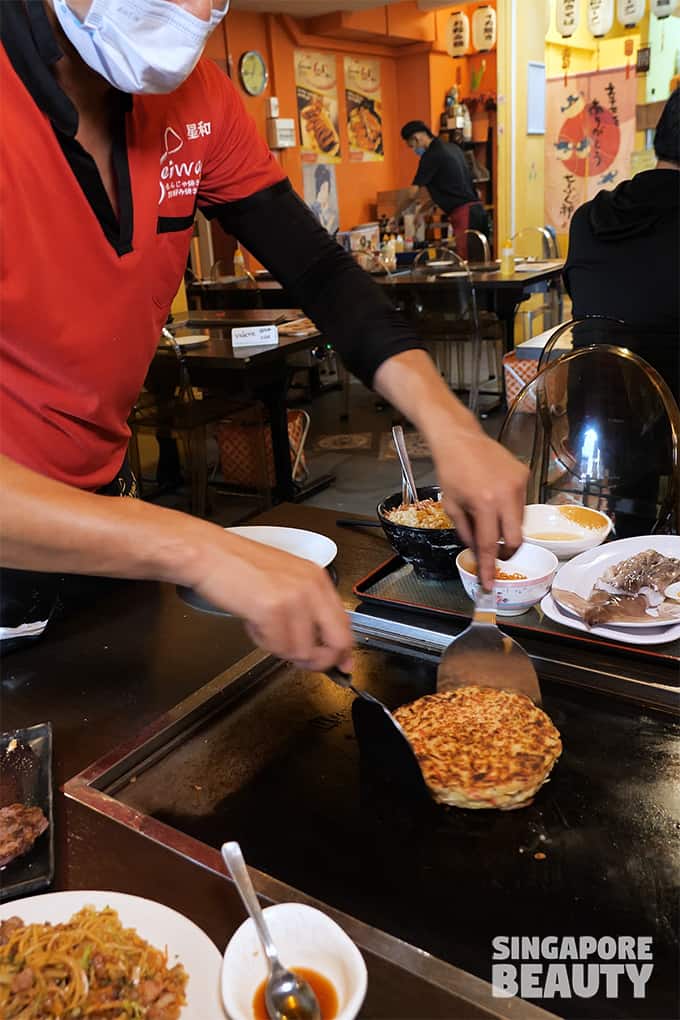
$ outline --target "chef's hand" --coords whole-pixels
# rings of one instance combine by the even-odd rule
[[[424,435],[431,449],[445,505],[464,542],[475,550],[481,583],[487,591],[493,587],[496,555],[510,556],[522,542],[521,530],[528,472],[526,468],[501,446],[486,435],[477,420],[450,392],[430,359],[423,351],[411,350],[395,356],[382,363],[374,376],[374,387],[410,419]],[[501,539],[504,543],[500,550],[496,547]]]
[[[480,581],[486,591],[493,588],[496,557],[507,558],[522,544],[522,523],[528,470],[506,450],[479,429],[468,430],[452,430],[436,439],[432,448],[444,504],[464,542],[476,551]],[[505,544],[497,546],[501,538]]]
[[[242,618],[253,641],[268,651],[305,669],[322,671],[335,665],[350,673],[352,638],[347,615],[326,571],[303,559],[236,536],[222,534],[207,555],[199,558],[193,587],[208,601]]]

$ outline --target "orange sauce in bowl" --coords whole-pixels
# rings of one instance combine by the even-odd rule
[[[494,574],[495,580],[508,581],[523,580],[527,580],[527,575],[518,572],[512,573],[507,573],[497,567]]]
[[[541,533],[532,533],[526,537],[540,541],[552,542],[555,541],[569,541],[578,540],[582,538],[578,533],[562,532],[545,532]]]
[[[573,523],[581,527],[593,530],[602,530],[606,525],[606,521],[596,512],[585,507],[573,505],[567,506],[559,506],[559,513]]]
[[[338,1011],[338,996],[332,983],[325,977],[312,969],[301,967],[292,967],[293,972],[310,985],[318,1001],[322,1020],[334,1020]],[[266,979],[260,983],[253,999],[253,1014],[254,1020],[270,1020],[265,1001],[265,993]]]

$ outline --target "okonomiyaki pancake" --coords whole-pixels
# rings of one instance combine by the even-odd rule
[[[548,777],[562,749],[559,733],[547,715],[526,696],[515,692],[475,686],[468,686],[423,697],[396,710],[394,715],[412,745],[427,784],[435,800],[446,805],[468,808],[497,808],[505,810],[527,806]]]

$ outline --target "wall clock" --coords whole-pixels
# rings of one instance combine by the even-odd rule
[[[238,68],[241,85],[250,96],[260,96],[268,84],[268,71],[264,57],[257,51],[253,50],[244,52],[240,57]]]

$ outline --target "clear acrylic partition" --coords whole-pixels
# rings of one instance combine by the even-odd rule
[[[506,416],[499,439],[501,443],[530,468],[528,503],[576,503],[604,511],[612,517],[618,537],[678,531],[680,411],[663,379],[648,364],[626,349],[603,345],[574,350],[547,364],[520,394]]]
[[[520,258],[535,259],[541,261],[555,257],[553,240],[548,230],[543,227],[528,227],[519,231],[513,238],[513,244],[515,255]]]

